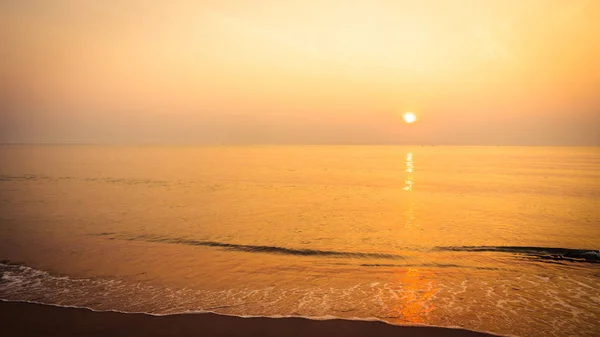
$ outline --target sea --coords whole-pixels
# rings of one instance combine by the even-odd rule
[[[301,317],[320,319],[381,320],[392,324],[457,327],[509,336],[600,336],[600,147],[304,146],[178,146],[2,145],[0,151],[0,299],[121,312],[140,312],[156,315],[211,312],[234,316]]]

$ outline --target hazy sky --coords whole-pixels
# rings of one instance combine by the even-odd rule
[[[295,1],[278,0],[166,1],[6,0],[0,2],[0,142],[164,143],[169,144],[229,143],[344,143],[559,145],[600,145],[600,0],[483,0]],[[413,110],[420,120],[410,126],[402,122],[401,113]]]

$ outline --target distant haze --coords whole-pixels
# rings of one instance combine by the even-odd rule
[[[285,1],[143,1],[9,0],[0,2],[0,142],[144,144],[453,144],[476,145],[600,145],[600,0],[493,0]],[[402,121],[402,112],[414,111],[419,120],[410,126]]]

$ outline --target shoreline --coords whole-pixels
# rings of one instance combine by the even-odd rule
[[[64,307],[42,304],[0,300],[0,322],[3,331],[12,336],[181,336],[291,336],[329,337],[376,336],[386,337],[391,336],[409,337],[414,336],[450,337],[466,336],[471,337],[498,336],[496,335],[457,328],[451,328],[407,325],[403,326],[386,323],[382,321],[333,319],[316,320],[308,318],[294,317],[271,318],[267,317],[243,317],[222,315],[213,313],[185,313],[159,316],[141,313],[122,313],[110,311],[94,311],[86,308]]]

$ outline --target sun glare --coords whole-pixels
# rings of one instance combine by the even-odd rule
[[[405,122],[409,124],[414,123],[417,119],[415,114],[411,112],[407,112],[403,114],[403,118]]]

